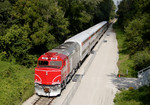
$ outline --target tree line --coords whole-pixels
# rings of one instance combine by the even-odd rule
[[[114,4],[112,0],[1,0],[0,3],[0,60],[4,60],[25,65],[31,65],[35,64],[37,57],[43,53],[57,46],[63,42],[63,41],[72,36],[90,27],[95,24],[104,20],[107,21],[113,16],[114,12]]]
[[[125,41],[124,46],[126,46],[127,53],[131,54],[130,55],[130,58],[133,59],[135,65],[135,69],[138,70],[139,70],[145,67],[150,66],[150,23],[149,25],[150,21],[150,1],[148,0],[124,0],[120,3],[119,7],[119,11],[118,9],[117,13],[119,17],[118,20],[118,25],[124,30],[126,38],[126,43]]]

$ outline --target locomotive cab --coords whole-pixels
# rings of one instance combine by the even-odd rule
[[[50,52],[48,52],[39,57],[37,64],[37,67],[35,69],[35,90],[38,95],[49,96],[56,96],[60,94],[61,92],[61,84],[63,81],[65,77],[66,76],[61,73],[66,71],[65,69],[66,63],[65,65],[66,56],[61,54]]]

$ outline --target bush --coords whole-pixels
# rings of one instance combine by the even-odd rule
[[[131,90],[133,91],[129,90],[124,90],[120,93],[117,93],[115,99],[114,98],[115,105],[149,105],[150,101],[149,99],[150,95],[150,87],[146,86],[144,86],[142,87],[137,90]]]
[[[140,70],[150,65],[150,53],[147,51],[141,51],[136,53],[135,53],[132,58],[134,62],[135,68],[135,70],[139,71]]]
[[[145,14],[141,16],[136,18],[129,22],[128,26],[125,29],[126,41],[126,45],[130,53],[130,55],[134,55],[137,51],[143,51],[143,50],[148,48],[149,47],[150,49],[149,43],[150,45],[150,40],[149,36],[150,32],[150,26],[149,24],[150,20],[150,16],[149,14]]]
[[[134,87],[129,87],[128,90],[133,91],[134,89]]]
[[[29,69],[28,69],[23,66],[15,65],[11,63],[7,62],[4,62],[0,61],[0,105],[18,105],[20,104],[28,98],[34,93],[34,72],[33,68]]]

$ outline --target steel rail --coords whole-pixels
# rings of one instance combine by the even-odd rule
[[[51,105],[52,101],[56,98],[54,97],[41,97],[32,105]]]

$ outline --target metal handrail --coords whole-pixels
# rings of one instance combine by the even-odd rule
[[[138,77],[140,84],[140,86],[147,85],[149,86],[150,84],[150,66],[147,67],[143,69],[138,72]]]
[[[149,69],[150,69],[150,66],[147,67],[139,71],[138,74],[139,74]]]

